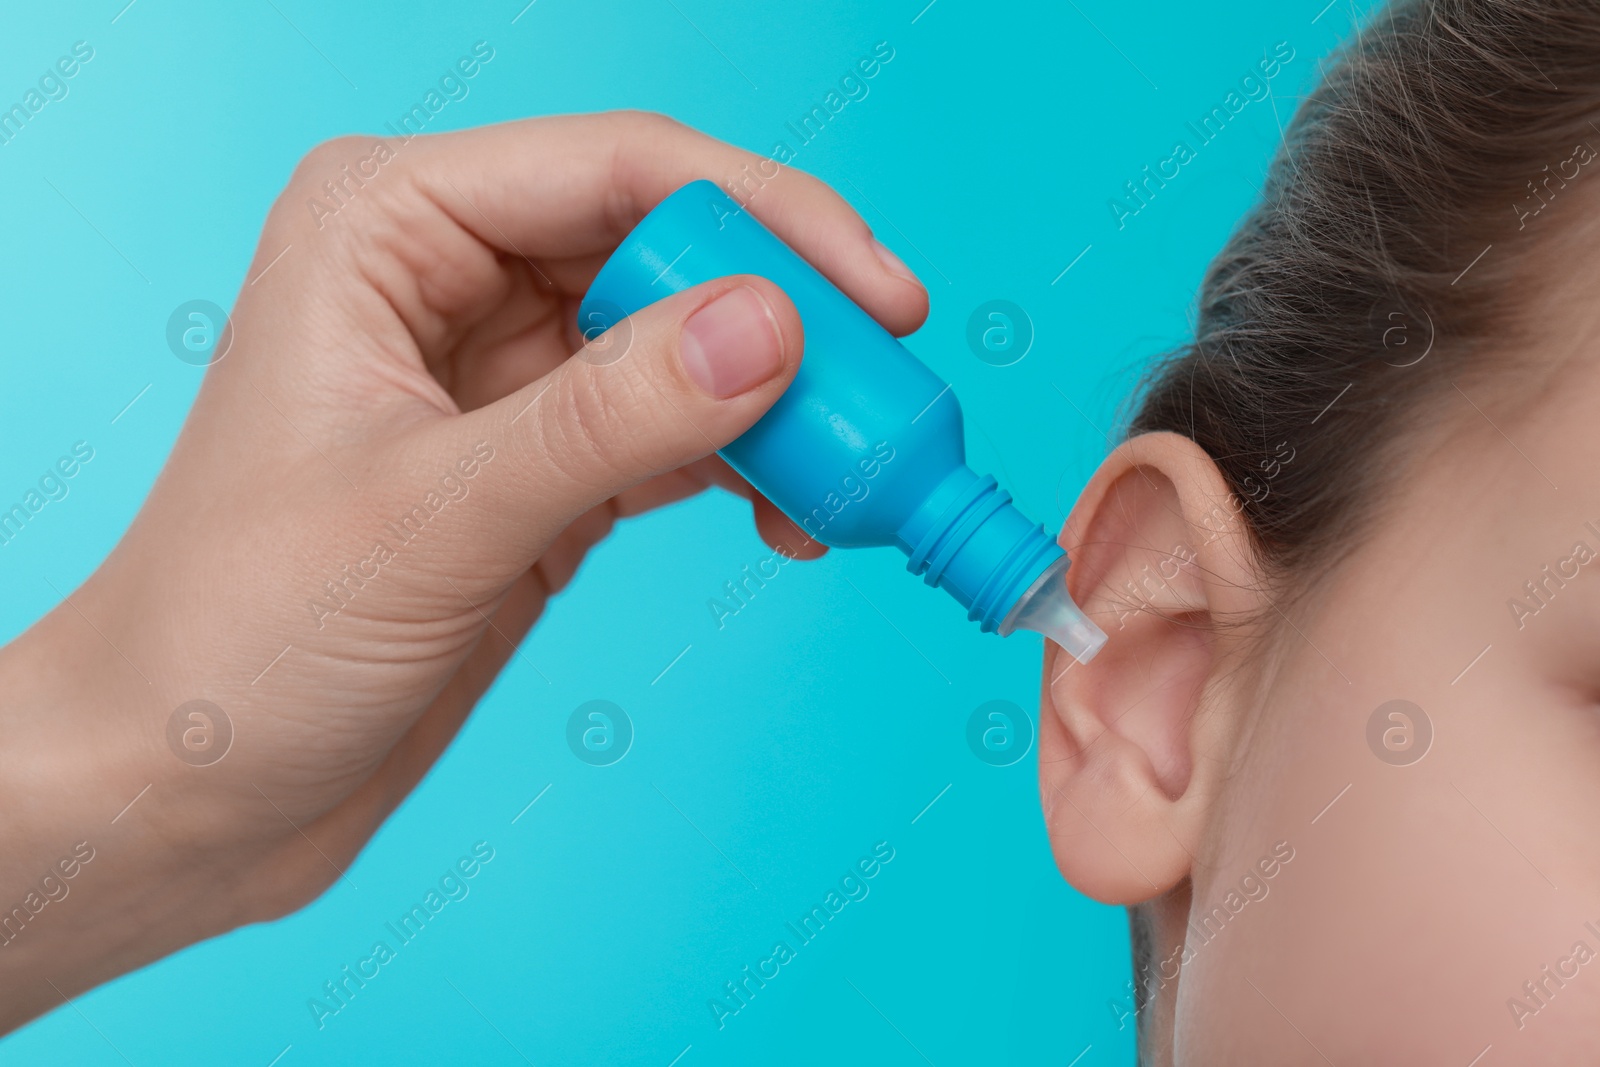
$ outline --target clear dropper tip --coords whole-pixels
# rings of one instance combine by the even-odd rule
[[[1069,559],[1064,555],[1050,565],[1018,600],[998,629],[1004,636],[1020,628],[1039,633],[1053,641],[1082,664],[1087,664],[1106,642],[1108,635],[1075,604],[1067,588],[1064,575],[1069,565]]]

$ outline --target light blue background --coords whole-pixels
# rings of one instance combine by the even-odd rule
[[[439,765],[335,888],[303,913],[202,944],[87,995],[0,1043],[2,1063],[303,1065],[360,1062],[681,1064],[1129,1064],[1134,1046],[1115,1009],[1130,979],[1124,913],[1080,898],[1057,875],[1043,834],[1033,755],[1006,769],[980,763],[964,742],[968,714],[994,698],[1038,711],[1038,640],[981,636],[951,600],[909,578],[888,549],[790,565],[719,633],[706,601],[765,552],[740,503],[713,494],[627,524],[589,558]],[[73,41],[88,40],[96,56],[0,154],[5,386],[0,395],[0,497],[19,496],[72,441],[88,439],[97,457],[0,556],[0,634],[17,634],[92,570],[131,519],[161,466],[201,377],[165,346],[168,313],[193,297],[231,305],[265,215],[300,155],[323,138],[382,129],[480,38],[497,54],[429,131],[550,113],[643,106],[764,153],[880,40],[896,57],[794,162],[834,184],[929,285],[933,314],[909,345],[954,386],[967,414],[971,465],[997,474],[1036,520],[1056,525],[1100,457],[1130,385],[1149,356],[1181,341],[1202,269],[1254,196],[1279,134],[1320,60],[1352,26],[1344,0],[1251,0],[1230,4],[912,0],[786,4],[740,0],[560,0],[329,5],[302,0],[56,2],[7,6],[0,43],[0,104],[10,106]],[[306,1003],[479,839],[497,855],[428,929],[319,1032]],[[880,840],[897,850],[870,888],[719,1032],[706,1004]],[[1273,85],[1119,232],[1107,201],[1159,159],[1280,40],[1297,52]],[[608,769],[579,763],[563,741],[568,713],[595,697],[620,703],[638,729],[632,752]],[[1029,356],[1005,369],[981,363],[964,344],[968,314],[996,297],[1021,304],[1037,330]]]

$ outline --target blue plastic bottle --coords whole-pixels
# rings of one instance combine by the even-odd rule
[[[1063,576],[1069,559],[1047,532],[1022,514],[993,479],[965,466],[961,409],[949,387],[849,298],[714,184],[703,180],[688,184],[661,202],[626,238],[597,275],[579,310],[580,328],[591,339],[624,317],[664,297],[712,279],[733,274],[762,275],[783,289],[797,307],[804,328],[805,350],[797,377],[769,412],[719,454],[812,537],[834,548],[895,545],[909,557],[908,570],[953,596],[984,631],[1007,635],[1020,628],[1040,632],[1086,663],[1106,638],[1069,597]]]

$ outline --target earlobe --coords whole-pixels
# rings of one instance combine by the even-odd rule
[[[1104,650],[1085,666],[1048,644],[1040,719],[1040,793],[1057,862],[1067,880],[1087,895],[1109,903],[1129,904],[1162,895],[1188,875],[1215,789],[1226,768],[1220,759],[1238,716],[1219,667],[1244,635],[1218,624],[1250,618],[1261,605],[1255,556],[1235,501],[1215,465],[1192,440],[1160,432],[1131,439],[1112,453],[1087,485],[1060,536],[1074,561],[1066,577],[1074,597],[1110,636]]]

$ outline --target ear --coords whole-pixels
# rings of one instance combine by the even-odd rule
[[[1259,568],[1239,504],[1209,456],[1188,438],[1165,432],[1138,436],[1117,448],[1102,464],[1068,517],[1059,539],[1073,560],[1066,577],[1074,599],[1109,635],[1103,650],[1086,666],[1047,642],[1039,734],[1041,800],[1056,862],[1066,879],[1086,895],[1108,903],[1129,904],[1160,896],[1188,877],[1216,792],[1225,777],[1244,699],[1231,691],[1239,679],[1224,668],[1248,635],[1224,624],[1250,619],[1263,607]]]

